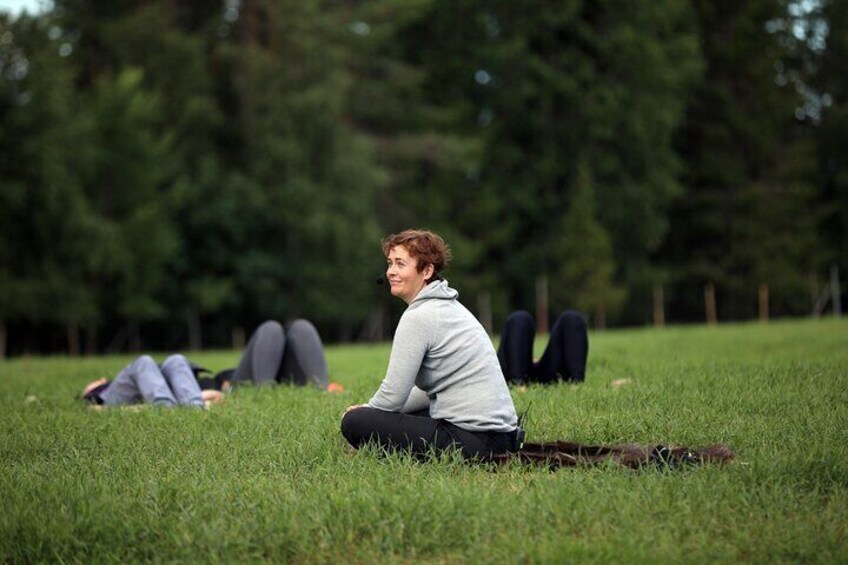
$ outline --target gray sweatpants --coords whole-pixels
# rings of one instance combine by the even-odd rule
[[[182,355],[170,355],[160,367],[148,354],[139,357],[120,372],[108,387],[100,395],[105,405],[110,406],[133,404],[145,402],[158,406],[170,407],[179,405],[186,406],[204,407],[200,388],[186,358]]]

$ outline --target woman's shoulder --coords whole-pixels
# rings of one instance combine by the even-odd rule
[[[442,316],[440,310],[445,306],[436,301],[425,301],[413,308],[407,308],[402,315],[398,325],[398,329],[411,330],[422,331],[429,327],[435,327]]]

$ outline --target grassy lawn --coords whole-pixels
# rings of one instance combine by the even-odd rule
[[[371,452],[348,453],[339,432],[340,414],[347,405],[365,401],[378,386],[388,358],[389,345],[332,347],[327,353],[333,379],[345,385],[347,392],[337,395],[285,386],[268,389],[241,388],[208,412],[185,410],[87,410],[75,396],[91,378],[114,375],[130,358],[25,358],[0,364],[0,562],[158,561],[547,562],[848,562],[848,321],[821,320],[721,326],[611,331],[591,335],[587,383],[512,391],[519,412],[526,410],[529,440],[569,439],[586,442],[660,442],[698,446],[721,441],[732,446],[739,456],[733,464],[672,471],[631,471],[614,467],[565,469],[554,472],[514,465],[494,471],[464,464],[453,457],[424,465],[401,456],[377,457]],[[216,370],[236,364],[237,352],[203,352],[189,357]],[[611,386],[616,379],[630,379],[624,387]]]

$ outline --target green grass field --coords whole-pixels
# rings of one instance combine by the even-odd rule
[[[285,386],[268,389],[241,388],[212,410],[87,410],[76,397],[88,379],[115,374],[130,358],[24,358],[0,364],[0,562],[179,561],[364,562],[773,562],[848,563],[848,321],[820,320],[722,326],[614,331],[592,334],[587,383],[512,391],[519,412],[529,408],[527,426],[529,440],[569,439],[586,442],[651,442],[701,445],[724,441],[738,452],[735,463],[674,471],[651,469],[637,472],[611,466],[550,471],[513,465],[495,471],[448,458],[423,465],[403,456],[377,457],[373,451],[348,452],[339,433],[340,414],[348,404],[364,402],[379,384],[388,359],[389,345],[331,347],[327,353],[333,379],[347,387],[341,395]],[[203,352],[189,357],[218,371],[236,363],[237,352]],[[615,379],[630,379],[624,387],[611,386]]]

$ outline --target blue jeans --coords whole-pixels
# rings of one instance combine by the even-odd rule
[[[204,407],[200,388],[186,358],[182,355],[173,355],[167,358],[161,367],[148,355],[139,357],[122,370],[100,395],[105,406],[113,406],[145,402],[158,406],[172,407],[177,405],[186,406]]]

